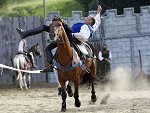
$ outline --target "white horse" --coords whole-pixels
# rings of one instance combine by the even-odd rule
[[[16,54],[16,55],[13,60],[13,67],[18,69],[25,70],[31,70],[32,68],[32,64],[29,57],[28,57],[23,54]],[[17,80],[19,80],[19,84],[22,91],[23,89],[24,86],[25,88],[26,89],[30,88],[30,83],[31,77],[30,73],[27,73],[19,71],[17,73],[18,77],[17,75]],[[37,56],[42,56],[42,53],[40,48],[38,44],[37,42],[37,44],[32,46],[29,50],[29,54],[31,55],[31,53],[34,57]],[[27,80],[28,82],[26,83],[26,77],[28,74],[28,80]]]

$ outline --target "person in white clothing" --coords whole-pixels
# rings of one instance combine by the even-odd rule
[[[98,58],[99,56],[100,64],[100,76],[105,77],[109,75],[110,75],[111,70],[110,67],[110,60],[112,59],[112,55],[110,51],[106,49],[108,48],[107,44],[103,44],[103,47],[101,51],[99,51]]]
[[[51,21],[55,21],[58,20],[62,21],[63,25],[63,26],[70,41],[71,42],[76,43],[74,44],[83,43],[87,41],[89,37],[91,37],[96,30],[99,26],[101,22],[100,18],[100,14],[102,10],[102,8],[99,4],[97,11],[97,15],[95,17],[90,15],[91,16],[89,16],[85,18],[84,22],[80,22],[73,25],[71,28],[58,17],[56,17]],[[29,36],[31,36],[37,34],[38,34],[44,31],[49,32],[50,32],[50,26],[44,25],[40,25],[42,26],[39,26],[35,28],[25,31],[21,29],[17,28],[16,29],[17,31],[23,39]],[[57,43],[55,42],[50,43],[48,46],[47,46],[45,50],[46,50],[46,55],[47,53],[48,57],[49,64],[52,64],[53,57],[51,53],[52,53],[51,50],[57,47]],[[46,71],[44,68],[43,73],[44,71],[45,70],[47,73],[47,69]],[[49,57],[51,54],[51,58]]]
[[[95,17],[91,15],[85,18],[85,19],[83,23],[77,23],[72,26],[72,35],[82,43],[87,41],[89,37],[91,37],[96,30],[99,26],[101,22],[100,17],[100,13],[102,10],[101,6],[99,4],[98,8],[98,12],[96,16]]]
[[[29,58],[31,62],[33,67],[36,68],[38,67],[35,65],[35,61],[33,55],[33,53],[32,52],[28,52],[29,50],[28,51],[28,46],[25,39],[23,39],[19,41],[18,49],[18,53],[21,54],[22,54],[29,57]]]

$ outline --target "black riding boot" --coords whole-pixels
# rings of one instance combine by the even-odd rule
[[[17,27],[16,29],[18,33],[19,33],[22,38],[23,39],[29,36],[35,35],[40,33],[44,31],[49,32],[50,32],[50,27],[46,25],[42,25],[40,26],[39,26],[35,28],[28,30],[23,30]]]
[[[45,50],[46,52],[47,58],[49,65],[50,66],[48,66],[40,72],[44,72],[42,73],[47,72],[48,72],[52,71],[53,67],[52,60],[53,62],[54,57],[51,51],[53,49],[57,47],[57,43],[55,42],[53,42],[47,46]]]
[[[34,69],[35,67],[37,70],[37,67],[33,61],[32,57],[28,52],[27,55],[28,56],[31,63]]]

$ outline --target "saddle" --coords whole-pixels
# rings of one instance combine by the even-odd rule
[[[25,54],[27,53],[19,53],[19,51],[16,55],[22,54],[27,62],[28,63],[33,62],[31,61],[32,59],[29,54],[30,53]]]
[[[83,55],[88,57],[89,58],[93,58],[94,56],[92,55],[94,55],[93,51],[90,46],[90,45],[87,44],[87,43],[83,43],[81,44],[77,44],[77,45],[79,49]]]
[[[71,41],[71,44],[78,54],[81,60],[85,60],[83,59],[87,57],[89,58],[93,58],[94,56],[94,52],[92,48],[93,48],[92,45],[87,42],[83,43],[79,42],[81,43],[77,43],[73,41]]]

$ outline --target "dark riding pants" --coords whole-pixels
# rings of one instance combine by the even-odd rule
[[[26,37],[38,34],[44,31],[49,32],[50,32],[50,26],[45,25],[41,25],[37,27],[29,30],[23,31],[23,37],[26,38]],[[70,42],[74,47],[79,54],[80,57],[82,53],[81,52],[78,47],[74,44],[78,44],[81,43],[79,40],[71,36],[73,35],[71,35],[72,31],[71,29],[67,24],[63,23],[63,26],[66,32]],[[51,50],[57,47],[57,43],[55,42],[53,42],[51,43],[47,46],[45,50],[46,50],[46,54],[47,54],[48,61],[52,61],[51,60],[53,56]]]

